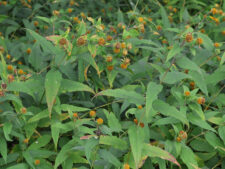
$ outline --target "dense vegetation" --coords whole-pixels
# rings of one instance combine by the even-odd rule
[[[140,168],[147,169],[151,168],[214,169],[225,168],[225,0],[162,0],[38,0],[0,0],[0,156],[0,169],[104,169],[136,169]]]

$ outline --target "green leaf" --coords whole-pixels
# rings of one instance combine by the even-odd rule
[[[176,119],[180,120],[182,122],[187,125],[189,125],[189,123],[186,116],[186,115],[187,114],[182,111],[178,111],[174,106],[170,106],[170,105],[160,100],[157,100],[153,102],[153,108],[162,114],[166,116],[173,117]]]
[[[47,39],[39,35],[39,34],[32,30],[28,29],[26,30],[32,35],[35,40],[38,40],[36,41],[40,44],[44,51],[49,52],[54,54],[58,54],[59,50],[59,49],[54,46],[53,45],[51,42],[47,41]]]
[[[163,6],[160,6],[160,8],[162,19],[163,26],[166,28],[170,28],[171,26],[170,22],[169,21],[168,16],[166,12],[166,11]]]
[[[91,155],[93,152],[94,147],[98,145],[99,143],[97,139],[93,138],[91,139],[89,139],[85,145],[85,155],[87,159],[89,162],[90,165],[92,163],[91,159]]]
[[[215,85],[221,81],[224,80],[225,66],[225,65],[223,65],[221,66],[217,69],[211,74],[207,76],[206,77],[206,83],[208,84]]]
[[[100,136],[99,144],[101,144],[108,145],[120,150],[126,150],[128,148],[127,143],[126,141],[122,139],[115,136]]]
[[[213,152],[213,147],[211,145],[210,146],[206,140],[202,139],[198,138],[200,139],[194,139],[194,140],[190,142],[190,146],[191,146],[193,150],[198,151],[199,151],[206,152],[204,151],[209,152]]]
[[[151,117],[155,114],[155,110],[154,112],[152,105],[153,101],[154,101],[158,98],[158,94],[162,91],[163,87],[162,85],[159,85],[153,82],[150,82],[147,87],[146,98],[146,118],[148,121],[150,116]]]
[[[107,76],[110,86],[111,89],[113,87],[113,83],[118,73],[118,71],[114,71],[107,73]]]
[[[66,104],[62,104],[61,106],[61,110],[65,111],[78,112],[88,111],[91,109],[76,106]]]
[[[189,106],[192,111],[196,112],[201,119],[201,120],[205,121],[205,115],[203,111],[202,112],[202,107],[198,104],[194,104],[190,103]]]
[[[112,164],[117,167],[117,168],[121,166],[121,164],[119,160],[110,152],[105,150],[106,149],[103,149],[99,151],[100,156],[107,162],[111,163]]]
[[[220,126],[218,130],[219,135],[222,140],[223,140],[225,146],[225,126]]]
[[[124,19],[123,12],[119,9],[118,8],[117,15],[117,22],[120,23],[124,23]]]
[[[23,153],[23,157],[24,157],[26,161],[30,166],[31,167],[34,169],[35,169],[34,163],[33,165],[34,159],[32,157],[30,152],[28,151],[24,151]]]
[[[39,19],[45,22],[50,24],[51,23],[51,19],[50,19],[46,17],[40,16],[36,16],[35,18]]]
[[[214,45],[212,41],[209,37],[209,36],[206,35],[202,33],[199,32],[197,33],[199,38],[202,38],[203,42],[203,46],[206,47],[204,48],[210,51],[212,51],[214,49]]]
[[[1,136],[0,139],[0,152],[5,162],[7,162],[7,143],[5,139]]]
[[[79,37],[84,34],[86,33],[86,23],[85,25],[84,21],[81,21],[78,26],[77,35]]]
[[[159,46],[160,45],[148,39],[142,39],[134,38],[132,39],[131,40],[132,44],[137,45],[143,45],[141,46],[146,45],[151,45],[158,48]]]
[[[46,110],[48,109],[44,110],[34,116],[28,120],[28,123],[31,123],[36,122],[44,118],[49,117],[48,110]]]
[[[165,76],[163,73],[160,77],[160,80],[165,83],[170,84],[174,84],[181,81],[182,80],[187,78],[191,78],[191,76],[187,74],[181,72],[177,72],[173,71],[175,72],[168,72]]]
[[[189,121],[193,124],[198,126],[204,129],[209,130],[215,132],[216,132],[214,128],[213,128],[205,121],[204,121],[196,116],[197,115],[189,114],[188,117]]]
[[[55,147],[56,150],[57,148],[58,140],[59,138],[60,128],[59,128],[61,123],[59,122],[53,122],[51,125],[51,132]]]
[[[108,124],[111,130],[115,132],[119,132],[122,130],[121,123],[120,125],[119,121],[114,114],[115,113],[109,113],[108,111],[104,111],[105,114],[107,118],[108,122]]]
[[[3,129],[4,135],[7,141],[12,141],[9,136],[10,132],[11,134],[12,128],[12,123],[6,122],[5,124],[4,122]]]
[[[178,43],[175,43],[174,47],[170,50],[167,56],[166,62],[167,62],[172,58],[176,56],[177,54],[181,52],[182,48],[180,47]]]
[[[28,147],[28,150],[38,149],[45,146],[46,145],[50,142],[51,138],[51,136],[49,135],[43,135],[41,136],[33,143]]]
[[[153,123],[152,126],[160,125],[158,126],[162,125],[165,125],[178,123],[180,122],[176,119],[172,117],[167,117],[165,118],[161,118]]]
[[[81,53],[83,54],[79,55],[78,59],[82,59],[83,60],[89,64],[94,67],[97,72],[98,75],[100,75],[100,71],[98,66],[95,60],[91,55],[90,53]],[[83,75],[83,72],[82,73]]]
[[[28,83],[15,81],[11,83],[7,86],[7,90],[9,91],[22,92],[27,94],[33,97],[34,97],[33,93],[32,92],[28,87],[26,84]]]
[[[144,97],[140,94],[133,91],[129,91],[122,89],[107,89],[109,90],[105,90],[97,94],[96,95],[96,96],[100,96],[102,95],[114,97],[124,99],[128,101],[130,103],[139,104],[143,104],[144,102]]]
[[[0,24],[2,22],[10,16],[4,15],[0,15]]]
[[[182,160],[186,165],[188,168],[189,169],[196,169],[198,166],[198,164],[195,158],[195,155],[192,150],[188,147],[184,145],[182,147],[181,156],[180,156]]]
[[[180,67],[184,69],[192,70],[199,71],[200,71],[200,69],[196,63],[192,61],[188,58],[184,56],[182,56],[176,60],[176,64]]]
[[[196,85],[200,88],[202,92],[208,96],[208,92],[206,84],[205,77],[202,75],[203,74],[195,71],[191,71],[190,73],[189,71],[189,75],[191,75],[192,79],[195,81]]]
[[[13,166],[6,168],[9,169],[29,169],[28,165],[25,163],[19,163],[21,164],[17,164]]]
[[[177,165],[177,166],[181,167],[179,163],[177,161],[175,157],[168,152],[158,147],[152,146],[149,144],[144,144],[143,149],[143,154],[148,156],[151,157],[158,157],[162,159],[167,160]]]
[[[123,36],[122,34],[123,38],[123,39],[127,39],[125,38],[129,36],[132,38],[134,38],[138,36],[139,34],[139,32],[138,31],[134,29],[130,29],[129,31],[125,29],[123,31]],[[132,40],[132,42],[133,42],[133,41]]]
[[[62,76],[60,72],[52,70],[50,70],[47,74],[45,80],[45,88],[47,104],[48,105],[49,117],[51,117],[51,116],[53,105],[59,90],[61,84]]]
[[[60,164],[67,159],[69,154],[67,153],[72,151],[72,147],[73,147],[77,144],[77,140],[75,139],[73,139],[71,140],[63,146],[59,153],[58,154],[55,161],[54,169],[57,169]]]
[[[136,168],[138,168],[140,162],[142,157],[142,152],[144,144],[145,136],[145,134],[143,128],[136,126],[131,126],[128,130],[129,139],[131,147],[131,149],[134,159]]]
[[[95,92],[88,86],[82,83],[66,79],[63,79],[61,83],[60,90],[59,88],[59,93],[75,92],[76,91],[85,91],[90,92],[94,94]]]
[[[225,52],[224,52],[221,58],[220,65],[222,65],[225,61]],[[224,4],[225,4],[225,3],[224,2]]]
[[[206,139],[208,143],[216,149],[217,149],[221,152],[225,153],[225,146],[224,146],[223,142],[219,139],[215,133],[211,132],[207,132],[205,135],[205,139]],[[224,148],[224,150],[221,151],[221,148]]]

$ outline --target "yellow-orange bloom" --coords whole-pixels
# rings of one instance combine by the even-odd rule
[[[97,121],[98,126],[99,125],[103,124],[103,119],[102,118],[98,118]]]

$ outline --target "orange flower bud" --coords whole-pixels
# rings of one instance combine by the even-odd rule
[[[23,75],[24,73],[25,72],[21,69],[19,69],[18,72],[19,75]]]
[[[162,27],[159,25],[156,27],[158,31],[162,30]]]
[[[122,69],[127,69],[127,66],[129,65],[122,63],[121,66]]]
[[[22,114],[26,114],[27,113],[27,109],[24,107],[22,108],[20,109],[22,110],[20,110]]]
[[[136,125],[138,124],[138,120],[136,118],[133,120]]]
[[[122,49],[126,48],[126,43],[124,42],[121,43],[121,48],[124,48]]]
[[[28,144],[29,143],[29,139],[27,138],[23,140],[23,143]]]
[[[141,109],[143,108],[142,105],[140,105],[136,108]]]
[[[202,38],[197,38],[197,44],[201,45],[203,42]]]
[[[11,59],[11,55],[7,54],[6,58],[9,59]]]
[[[36,28],[39,24],[38,21],[34,21],[34,25]]]
[[[220,48],[220,44],[216,42],[215,44],[214,42],[214,47],[218,48],[219,46]]]
[[[192,34],[190,33],[188,33],[185,38],[187,42],[191,42],[193,39]]]
[[[205,98],[203,97],[199,97],[197,100],[198,104],[204,104],[205,102]]]
[[[86,44],[86,40],[82,37],[81,37],[77,39],[77,45],[80,46],[85,45]]]
[[[140,125],[140,127],[144,128],[144,123],[141,122]]]
[[[108,62],[112,62],[112,56],[107,56],[106,61]]]
[[[108,66],[107,65],[107,70],[110,71],[112,71],[114,68],[114,66],[112,65]]]
[[[7,70],[12,71],[13,70],[13,66],[12,65],[8,65],[7,68]]]
[[[190,96],[190,92],[189,91],[185,91],[185,96]]]
[[[176,138],[177,142],[181,142],[181,138],[179,137]]]
[[[99,38],[98,43],[100,46],[104,46],[105,44],[105,42],[104,38]]]
[[[67,11],[69,13],[73,12],[72,11],[72,8],[68,8]]]
[[[97,121],[98,126],[99,125],[103,124],[103,119],[102,118],[98,118]]]
[[[78,113],[73,113],[73,117],[76,118],[78,118]]]
[[[120,54],[120,49],[116,48],[114,48],[114,53],[118,54],[119,52]]]
[[[40,164],[40,160],[35,160],[34,163],[35,165],[39,165]]]
[[[112,36],[108,35],[107,37],[107,41],[111,41],[113,39]]]
[[[143,17],[139,17],[138,20],[139,22],[143,22],[144,21]]]
[[[96,115],[96,111],[92,110],[89,112],[90,117],[95,117]]]
[[[31,52],[31,48],[28,48],[26,52],[28,54],[32,53]]]
[[[123,169],[130,169],[130,168],[129,164],[125,163],[127,164],[124,164]]]

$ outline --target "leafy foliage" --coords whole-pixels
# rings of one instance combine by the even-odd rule
[[[0,169],[68,169],[79,168],[108,169],[119,168],[123,169],[172,168],[196,169],[201,168],[225,168],[225,53],[225,1],[181,0],[118,0],[114,1],[100,0],[89,1],[85,0],[0,0],[0,152]]]

